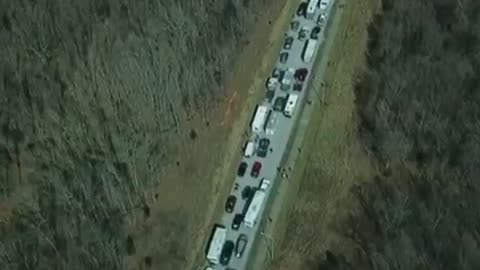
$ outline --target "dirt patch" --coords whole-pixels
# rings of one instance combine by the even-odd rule
[[[329,57],[331,64],[327,71],[327,90],[322,98],[325,103],[319,111],[317,117],[313,116],[311,125],[318,125],[318,131],[314,140],[310,142],[312,153],[309,158],[299,192],[298,198],[290,215],[286,235],[280,243],[280,247],[271,269],[308,269],[314,265],[316,258],[326,249],[332,245],[336,245],[338,237],[335,232],[334,226],[341,216],[347,213],[351,202],[348,191],[353,184],[367,179],[371,176],[373,168],[357,140],[356,129],[357,124],[354,112],[354,95],[352,87],[356,72],[361,68],[365,61],[364,52],[366,47],[367,35],[366,28],[373,12],[378,6],[376,0],[359,2],[353,1],[344,6],[344,12],[335,41],[335,47]]]

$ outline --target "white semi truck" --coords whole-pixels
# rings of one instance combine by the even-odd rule
[[[305,43],[305,45],[302,54],[302,58],[304,62],[308,64],[309,63],[312,61],[317,45],[317,40],[313,39],[308,39]]]
[[[259,216],[261,208],[263,205],[266,195],[266,191],[264,190],[258,189],[260,190],[256,190],[252,200],[249,206],[245,215],[244,222],[244,224],[248,227],[253,228],[256,223],[257,223]]]
[[[226,240],[227,232],[226,228],[225,227],[220,225],[216,225],[213,235],[212,239],[211,239],[207,253],[207,259],[210,263],[214,264],[218,264],[219,262],[223,246]]]
[[[257,133],[262,132],[265,128],[266,123],[271,113],[271,110],[265,105],[258,105],[254,115],[254,117],[251,124],[251,128],[252,132]]]
[[[291,117],[293,114],[295,110],[296,106],[298,102],[299,96],[300,95],[292,93],[288,95],[286,105],[284,109],[284,115],[287,117]]]

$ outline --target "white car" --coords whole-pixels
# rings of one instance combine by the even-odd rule
[[[327,18],[327,13],[323,12],[325,13],[321,13],[318,17],[317,21],[317,25],[322,25],[326,22]]]
[[[235,255],[237,258],[241,258],[245,250],[248,240],[247,235],[241,233],[236,242],[235,249]]]

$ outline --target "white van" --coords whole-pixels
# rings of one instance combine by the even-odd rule
[[[255,151],[255,142],[251,141],[248,141],[245,146],[244,149],[244,157],[249,158],[254,155]]]

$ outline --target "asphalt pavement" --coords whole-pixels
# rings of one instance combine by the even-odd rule
[[[245,207],[248,202],[242,199],[242,190],[247,186],[257,188],[264,177],[273,181],[281,181],[283,175],[277,177],[279,173],[278,169],[284,156],[290,154],[286,152],[288,143],[291,136],[294,136],[294,128],[295,122],[300,120],[302,108],[306,102],[308,83],[312,74],[312,67],[315,62],[319,49],[324,41],[324,26],[319,35],[317,47],[312,61],[308,64],[304,63],[301,57],[306,41],[311,36],[309,31],[305,41],[298,40],[298,33],[303,26],[307,26],[311,29],[316,26],[317,19],[321,12],[318,8],[313,19],[308,20],[304,17],[295,16],[294,20],[298,20],[301,23],[299,29],[295,31],[291,29],[284,36],[293,36],[295,39],[290,50],[286,50],[282,49],[281,53],[287,51],[289,54],[288,60],[283,64],[279,62],[275,66],[284,70],[292,67],[296,69],[301,68],[307,68],[309,72],[305,80],[303,88],[301,92],[293,91],[291,87],[289,91],[281,91],[279,85],[275,91],[275,96],[270,104],[265,101],[260,104],[268,104],[273,110],[273,103],[278,96],[286,96],[290,93],[298,93],[300,96],[292,118],[285,117],[282,112],[272,111],[271,119],[275,119],[274,124],[273,132],[264,132],[257,134],[251,134],[251,140],[257,137],[270,139],[270,147],[273,151],[268,153],[266,157],[262,158],[255,156],[241,159],[248,164],[247,171],[243,177],[236,177],[235,184],[230,193],[238,198],[234,209],[232,213],[224,213],[221,219],[218,223],[224,225],[227,229],[227,240],[236,242],[240,234],[246,234],[248,241],[245,250],[242,256],[238,258],[233,255],[227,267],[219,264],[210,266],[215,270],[224,270],[229,269],[242,270],[246,270],[247,264],[251,258],[252,246],[259,233],[259,227],[262,219],[269,218],[264,216],[266,201],[269,199],[265,199],[259,214],[259,220],[253,228],[246,227],[242,222],[238,230],[232,230],[231,225],[235,214],[244,212]],[[250,172],[255,161],[262,162],[262,167],[259,176],[256,178],[251,177]],[[334,1],[332,0],[327,10],[328,15]],[[267,198],[271,196],[271,187],[267,192]],[[288,172],[287,170],[283,176],[288,177]],[[332,21],[329,17],[327,21]]]

